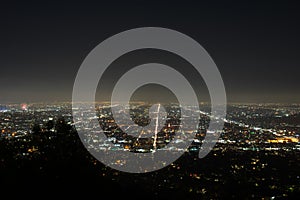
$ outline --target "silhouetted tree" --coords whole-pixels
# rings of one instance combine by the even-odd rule
[[[32,128],[33,135],[34,134],[40,134],[41,132],[41,128],[39,124],[37,123],[35,123]]]
[[[54,121],[53,120],[49,120],[46,124],[46,128],[48,132],[49,131],[53,128],[54,128]]]
[[[55,128],[58,134],[59,133],[67,133],[71,130],[71,126],[70,125],[66,123],[65,119],[62,117],[61,117],[57,120]]]

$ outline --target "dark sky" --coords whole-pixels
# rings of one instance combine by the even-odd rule
[[[222,75],[226,89],[229,102],[300,102],[300,38],[300,7],[292,1],[267,1],[231,2],[219,1],[223,3],[210,1],[194,4],[184,1],[180,4],[175,2],[163,3],[140,3],[136,2],[113,4],[91,3],[83,2],[78,4],[71,1],[67,3],[21,3],[1,4],[0,13],[0,59],[0,103],[14,102],[65,101],[70,101],[71,97],[73,84],[77,71],[83,60],[92,49],[108,37],[125,30],[140,27],[152,26],[170,28],[186,34],[198,41],[209,53],[217,65]]]

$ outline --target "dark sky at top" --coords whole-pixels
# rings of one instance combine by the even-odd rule
[[[219,1],[223,3],[208,1],[195,4],[184,1],[180,4],[175,2],[163,3],[143,3],[139,2],[107,4],[82,2],[77,4],[71,1],[67,3],[21,3],[1,4],[0,21],[0,103],[15,102],[70,101],[71,97],[73,84],[77,71],[83,60],[92,49],[108,37],[125,30],[140,27],[152,26],[170,28],[186,34],[198,41],[209,53],[219,68],[223,78],[229,102],[300,102],[300,38],[300,16],[299,7],[296,3],[289,1],[265,1],[233,2]]]

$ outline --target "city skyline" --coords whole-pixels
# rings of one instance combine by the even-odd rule
[[[257,198],[261,199],[294,198],[298,197],[300,192],[299,182],[300,124],[300,105],[281,105],[277,104],[269,105],[246,105],[240,104],[228,106],[228,113],[225,125],[221,135],[216,144],[205,158],[198,159],[198,154],[205,140],[207,125],[210,120],[209,114],[200,113],[199,124],[196,129],[194,137],[189,139],[193,143],[187,148],[165,146],[172,141],[180,144],[184,142],[176,136],[181,132],[178,122],[179,113],[175,106],[165,106],[168,113],[166,124],[159,132],[146,134],[142,131],[136,136],[124,132],[131,126],[121,128],[112,117],[109,103],[97,104],[97,119],[106,136],[103,138],[99,132],[94,132],[86,127],[95,117],[85,109],[75,108],[75,112],[81,113],[87,117],[87,122],[75,124],[71,110],[71,103],[56,103],[51,104],[22,104],[10,105],[6,108],[0,107],[0,149],[1,155],[0,164],[0,184],[4,194],[28,196],[33,194],[24,191],[44,191],[54,195],[65,193],[69,195],[75,195],[89,193],[94,190],[103,194],[113,194],[117,191],[121,198],[129,194],[151,197],[155,199],[178,198],[182,199],[217,198],[231,198],[244,199]],[[155,151],[165,153],[170,156],[182,151],[182,156],[176,161],[164,166],[160,170],[144,173],[129,173],[117,170],[127,164],[127,156],[119,158],[112,156],[108,166],[89,153],[94,152],[123,153],[151,154]],[[133,121],[139,125],[148,124],[147,104],[138,103],[132,106]],[[80,138],[79,130],[86,130],[87,137]],[[69,187],[78,189],[78,192],[70,192]],[[205,104],[204,109],[209,111],[209,105]],[[121,111],[118,115],[125,114]]]
[[[152,199],[299,199],[300,189],[300,56],[300,20],[299,3],[295,1],[254,1],[147,2],[135,1],[118,3],[114,2],[7,2],[1,4],[0,25],[0,186],[2,197],[21,198],[66,196],[72,198],[97,196],[95,197]]]

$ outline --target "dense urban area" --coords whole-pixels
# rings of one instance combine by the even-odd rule
[[[99,123],[106,136],[106,141],[99,141],[95,134],[91,135],[92,144],[84,146],[79,136],[77,132],[80,126],[73,121],[71,103],[12,104],[0,105],[0,189],[13,195],[29,195],[33,190],[40,189],[45,195],[56,196],[61,193],[76,195],[81,193],[88,196],[96,192],[100,195],[125,196],[132,198],[143,198],[143,196],[150,198],[180,199],[184,197],[190,199],[242,198],[249,199],[274,199],[295,198],[300,195],[300,104],[229,104],[223,130],[220,137],[213,149],[205,158],[199,159],[198,153],[206,133],[207,128],[210,121],[208,104],[200,103],[201,112],[198,125],[192,143],[188,149],[182,149],[183,155],[176,161],[160,170],[148,173],[136,174],[122,172],[106,166],[100,162],[89,153],[90,149],[97,148],[103,150],[115,151],[119,150],[143,153],[151,153],[164,148],[171,141],[176,139],[176,133],[180,132],[180,109],[175,105],[164,105],[167,113],[166,122],[161,130],[149,137],[144,137],[142,132],[134,136],[126,134],[126,127],[118,126],[113,117],[110,106],[104,103],[98,103],[95,109]],[[134,122],[142,127],[150,123],[148,113],[150,105],[143,103],[136,103],[131,106],[130,113]],[[106,149],[106,143],[113,144],[113,148]],[[121,165],[123,160],[116,160],[115,165]],[[26,193],[13,192],[22,190]]]

